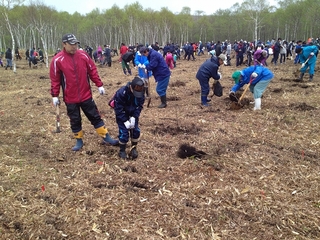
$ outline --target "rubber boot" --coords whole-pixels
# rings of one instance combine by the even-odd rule
[[[253,110],[261,110],[261,98],[258,98],[254,99],[254,101],[255,105]]]
[[[304,73],[300,73],[300,77],[298,79],[299,81],[303,81],[303,79]]]
[[[132,74],[131,70],[128,70],[129,75],[133,75]]]
[[[120,158],[124,160],[127,159],[126,148],[126,144],[121,143],[119,144],[120,148],[119,154],[118,154]]]
[[[127,75],[127,73],[125,69],[123,69],[124,74]]]
[[[8,66],[7,67],[6,65],[5,70],[7,70]]]
[[[12,70],[12,66],[11,65],[10,70]]]
[[[119,141],[112,138],[111,137],[108,132],[106,128],[104,127],[106,126],[104,126],[97,128],[96,131],[100,137],[101,136],[103,138],[103,142],[109,144],[113,146],[115,146],[119,144]]]
[[[207,96],[201,96],[201,105],[205,107],[208,107],[209,105],[207,102]]]
[[[79,151],[83,146],[83,142],[82,137],[83,139],[83,132],[82,130],[76,133],[74,133],[74,137],[76,138],[76,145],[73,147],[72,148],[73,151]]]
[[[314,80],[313,79],[313,76],[315,75],[311,74],[310,73],[309,80],[310,81]]]
[[[133,161],[135,159],[138,157],[137,147],[137,143],[139,142],[132,140],[131,145],[132,145],[131,148],[129,155]]]
[[[166,100],[166,95],[162,96],[160,96],[161,102],[161,104],[157,107],[160,108],[166,108],[167,105]]]

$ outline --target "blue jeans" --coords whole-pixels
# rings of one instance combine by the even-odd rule
[[[170,76],[167,77],[158,81],[157,82],[156,90],[158,94],[160,97],[166,95],[166,91],[169,83],[170,77]]]

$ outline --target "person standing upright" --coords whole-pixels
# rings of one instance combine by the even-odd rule
[[[79,151],[83,146],[83,139],[82,120],[80,110],[82,110],[95,129],[98,135],[102,137],[104,142],[112,145],[116,145],[120,142],[117,140],[112,139],[107,130],[92,96],[92,90],[89,81],[89,79],[97,86],[100,94],[105,94],[103,84],[98,74],[96,66],[94,62],[86,52],[78,49],[78,45],[80,43],[73,34],[65,34],[62,39],[63,50],[52,59],[50,66],[51,92],[53,103],[53,105],[57,107],[60,103],[59,99],[60,87],[62,87],[64,101],[67,109],[67,113],[70,119],[71,129],[76,140],[76,145],[71,149],[74,151]]]
[[[149,63],[146,66],[147,71],[152,71],[154,77],[156,82],[157,82],[156,90],[161,100],[161,104],[157,107],[160,108],[164,108],[167,106],[167,102],[166,93],[170,78],[171,73],[162,55],[151,48],[152,49],[150,49],[146,47],[141,47],[140,49],[140,53],[145,56],[147,57]]]
[[[5,68],[6,71],[9,66],[12,71],[12,52],[11,48],[8,48],[5,54],[5,56],[7,64]]]

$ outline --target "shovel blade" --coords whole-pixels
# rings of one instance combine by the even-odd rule
[[[230,105],[230,109],[233,110],[238,110],[242,108],[244,106],[237,102],[232,102]]]

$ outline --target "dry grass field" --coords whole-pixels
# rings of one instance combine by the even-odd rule
[[[294,73],[298,66],[287,60],[286,64],[269,67],[276,75],[262,97],[262,111],[253,111],[252,93],[246,92],[247,105],[238,110],[231,110],[228,92],[232,85],[231,74],[236,70],[234,58],[231,66],[222,66],[224,96],[211,98],[213,105],[208,108],[200,108],[200,86],[195,77],[196,71],[209,55],[201,55],[194,61],[178,60],[177,67],[173,69],[167,94],[168,106],[164,110],[156,107],[161,103],[155,91],[155,81],[151,79],[152,98],[151,107],[144,107],[140,118],[141,138],[138,145],[139,157],[134,161],[123,161],[118,158],[118,147],[101,145],[101,140],[85,117],[83,123],[85,145],[81,151],[72,153],[71,148],[75,143],[70,128],[65,106],[61,104],[61,133],[54,133],[56,116],[50,93],[49,71],[44,65],[29,69],[26,60],[17,61],[17,73],[1,68],[0,143],[0,239],[80,239],[89,240],[112,239],[203,239],[222,240],[245,239],[270,240],[274,239],[293,240],[320,239],[320,136],[319,120],[320,116],[320,72],[317,66],[313,83],[309,83],[306,75],[303,83],[294,82]],[[107,94],[100,97],[97,87],[92,86],[94,98],[111,135],[116,138],[118,130],[113,110],[107,105],[109,99],[118,88],[133,78],[122,74],[121,66],[114,56],[112,67],[98,66],[99,73],[104,83]],[[177,154],[182,144],[186,144],[204,153],[186,158],[179,158]]]

